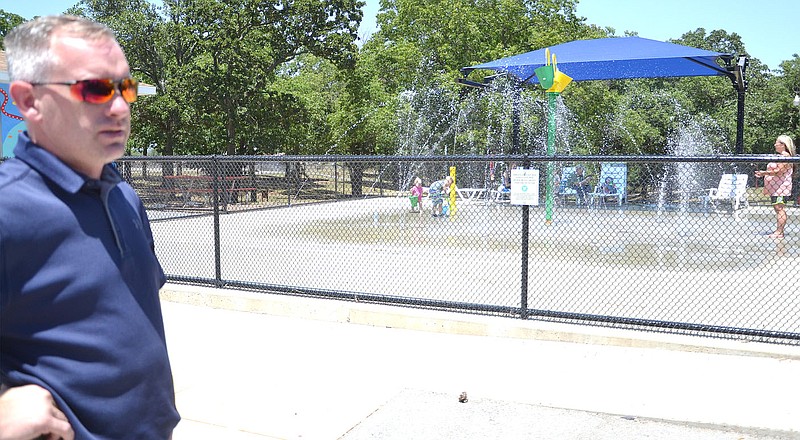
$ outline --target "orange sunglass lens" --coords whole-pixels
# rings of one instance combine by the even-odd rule
[[[80,81],[72,86],[72,91],[73,95],[85,102],[93,104],[102,104],[110,101],[113,97],[118,84],[122,96],[125,101],[129,103],[135,102],[137,97],[138,82],[134,79],[125,79],[117,83],[110,79],[94,79]]]
[[[123,79],[120,84],[120,90],[122,95],[126,102],[131,103],[135,102],[137,98],[138,94],[138,81],[134,79]]]
[[[85,102],[96,104],[101,104],[109,101],[114,96],[114,84],[111,80],[105,79],[81,80],[71,87],[74,95]]]

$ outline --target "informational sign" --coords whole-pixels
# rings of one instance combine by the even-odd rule
[[[514,205],[530,205],[539,206],[539,169],[513,169],[510,174],[511,182],[510,203]]]

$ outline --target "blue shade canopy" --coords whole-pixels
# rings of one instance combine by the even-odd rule
[[[721,57],[730,55],[676,44],[637,37],[621,37],[587,40],[579,40],[549,47],[550,55],[555,54],[558,70],[569,76],[575,81],[644,78],[677,77],[730,75],[729,71],[717,64],[716,60]],[[467,76],[472,70],[484,69],[513,74],[525,83],[539,83],[534,73],[535,69],[546,64],[546,48],[460,69]]]

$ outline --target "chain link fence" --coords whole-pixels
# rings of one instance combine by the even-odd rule
[[[770,160],[763,157],[531,157],[527,156],[457,157],[294,156],[248,157],[209,156],[205,157],[125,157],[117,163],[122,176],[137,190],[149,213],[159,258],[170,281],[517,317],[794,344],[800,343],[800,211],[796,198],[787,204],[788,223],[784,239],[767,236],[775,230],[776,214],[753,172]],[[444,196],[445,215],[435,217],[428,186],[455,172],[456,192]],[[415,209],[409,195],[415,177],[421,178],[426,194]]]

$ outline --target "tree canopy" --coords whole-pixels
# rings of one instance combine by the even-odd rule
[[[520,90],[501,79],[485,90],[466,89],[456,84],[460,68],[577,39],[613,36],[614,30],[590,25],[575,12],[577,0],[382,0],[377,20],[380,28],[360,47],[356,45],[363,0],[163,0],[157,6],[147,0],[82,0],[68,11],[106,23],[116,31],[137,79],[155,87],[156,95],[143,97],[132,107],[135,120],[130,145],[131,154],[359,154],[512,152],[497,146],[517,145],[525,152],[535,151],[544,130],[543,91],[532,88]],[[704,133],[717,146],[733,146],[736,126],[736,92],[724,77],[647,80],[599,81],[573,84],[561,94],[572,125],[580,129],[563,139],[572,153],[599,154],[664,153],[676,128],[692,117],[717,128]],[[790,103],[800,85],[800,58],[796,55],[772,71],[752,57],[747,72],[745,153],[772,152],[772,142],[779,133],[798,139],[800,110]],[[669,40],[676,43],[730,54],[747,54],[745,43],[737,33],[699,28]],[[25,19],[0,9],[0,37]],[[525,121],[516,133],[507,128],[520,119]],[[407,148],[411,141],[420,143],[415,149]]]

